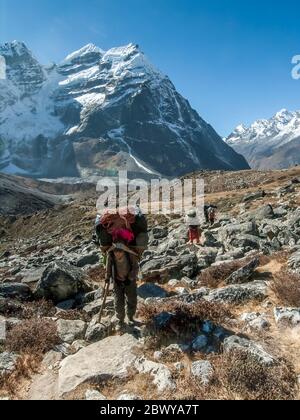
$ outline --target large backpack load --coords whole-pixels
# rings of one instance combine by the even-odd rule
[[[119,209],[117,213],[106,210],[102,215],[98,215],[96,219],[96,224],[95,226],[97,239],[101,247],[105,249],[109,248],[114,244],[112,243],[122,242],[131,248],[136,249],[140,254],[147,249],[149,240],[148,233],[148,225],[146,217],[139,208],[131,209],[126,208],[124,209]]]

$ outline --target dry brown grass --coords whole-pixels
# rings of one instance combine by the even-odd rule
[[[162,344],[166,345],[172,342],[173,338],[184,340],[189,339],[200,330],[204,321],[210,321],[217,325],[226,325],[233,316],[228,307],[219,303],[209,302],[203,300],[190,304],[186,304],[179,301],[172,300],[159,303],[155,305],[149,305],[141,304],[139,307],[139,316],[143,321],[148,334],[147,346],[153,348],[161,347]],[[156,317],[163,313],[168,313],[172,315],[170,322],[165,326],[161,328],[157,328],[156,321]]]
[[[17,359],[15,367],[13,372],[2,375],[0,375],[0,388],[1,392],[7,393],[12,396],[16,395],[21,382],[25,379],[30,379],[33,373],[37,373],[40,365],[41,359],[41,355],[29,355],[23,354]]]
[[[296,398],[297,392],[297,379],[294,371],[290,364],[281,358],[277,366],[270,367],[263,367],[253,358],[246,355],[237,354],[230,355],[212,356],[210,359],[214,367],[214,375],[209,386],[203,387],[196,378],[191,378],[190,372],[183,372],[177,380],[177,389],[175,397],[176,400],[292,400]]]
[[[57,334],[57,328],[55,322],[51,320],[33,318],[24,321],[12,327],[12,330],[8,331],[5,346],[7,350],[13,352],[37,355],[41,355],[52,349],[56,345],[60,343],[60,340]]]
[[[199,284],[203,286],[212,288],[216,288],[224,283],[227,278],[234,272],[245,266],[252,260],[257,257],[259,261],[259,266],[264,266],[270,263],[270,257],[262,254],[258,254],[250,257],[232,261],[221,264],[217,266],[212,266],[202,271],[198,277]]]
[[[7,304],[3,311],[3,315],[7,317],[15,317],[21,319],[29,319],[39,317],[52,317],[55,315],[56,311],[55,307],[52,302],[44,300],[40,300],[32,302],[21,303],[15,300],[10,300]]]
[[[295,307],[300,307],[300,275],[292,272],[286,269],[282,269],[281,271],[273,275],[273,281],[270,286],[271,289],[282,304],[285,305]]]

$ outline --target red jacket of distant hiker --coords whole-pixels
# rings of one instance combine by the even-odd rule
[[[190,226],[189,229],[189,241],[195,241],[200,242],[200,238],[201,232],[199,227],[197,226]]]

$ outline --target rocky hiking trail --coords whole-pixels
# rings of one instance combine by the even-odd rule
[[[237,174],[216,172],[204,175],[207,184],[206,201],[218,205],[218,220],[211,228],[203,222],[203,246],[188,246],[186,227],[181,216],[149,216],[150,245],[141,262],[138,293],[139,297],[138,324],[120,336],[114,332],[113,296],[108,298],[102,323],[96,321],[102,302],[104,269],[99,251],[91,240],[95,213],[95,198],[90,191],[76,195],[71,202],[17,216],[6,214],[0,218],[0,328],[7,327],[7,337],[0,336],[0,399],[84,399],[88,400],[189,399],[299,399],[300,363],[300,168],[287,171],[261,172],[249,171]]]

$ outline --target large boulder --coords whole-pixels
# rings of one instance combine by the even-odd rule
[[[244,235],[238,235],[234,237],[233,237],[226,243],[227,247],[227,248],[231,248],[235,249],[237,248],[241,248],[246,252],[248,252],[252,250],[257,250],[261,248],[263,246],[264,242],[262,239],[257,236],[246,234],[242,234]]]
[[[255,220],[272,219],[275,217],[274,211],[272,206],[270,204],[268,205],[267,205],[260,207],[248,214],[248,217],[253,217]]]
[[[230,284],[241,284],[249,282],[249,281],[253,275],[254,271],[255,271],[259,264],[259,258],[255,258],[252,260],[247,264],[234,272],[226,279],[225,283],[229,285]]]
[[[141,272],[141,276],[143,281],[148,282],[152,281],[152,282],[156,281],[160,283],[165,283],[172,279],[181,279],[183,276],[192,277],[198,273],[198,264],[197,255],[189,253],[187,254],[179,255],[173,258],[169,256],[153,259],[142,263]]]
[[[249,221],[251,222],[238,223],[234,223],[226,225],[219,229],[218,236],[219,241],[221,242],[225,242],[230,239],[230,238],[235,237],[238,235],[251,235],[255,236],[258,235],[258,231],[256,223],[253,221]]]
[[[225,303],[232,304],[241,304],[253,300],[263,301],[268,295],[266,283],[262,281],[254,281],[254,282],[243,284],[231,285],[217,289],[211,292],[203,298],[209,301]]]
[[[52,300],[55,304],[72,298],[81,293],[87,292],[91,290],[87,282],[87,279],[84,273],[81,269],[60,261],[52,263],[46,268],[34,292],[35,298],[44,298],[48,300]]]
[[[31,290],[28,285],[20,283],[2,283],[4,284],[0,284],[0,297],[5,298],[9,298],[11,299],[16,298],[22,300],[27,300],[31,298],[32,294]]]
[[[58,389],[61,397],[75,390],[82,384],[92,382],[108,381],[112,379],[125,379],[129,374],[128,369],[132,367],[137,358],[133,351],[138,342],[133,336],[126,334],[122,336],[109,337],[99,342],[90,345],[82,349],[74,355],[68,357],[62,361],[59,372]]]

